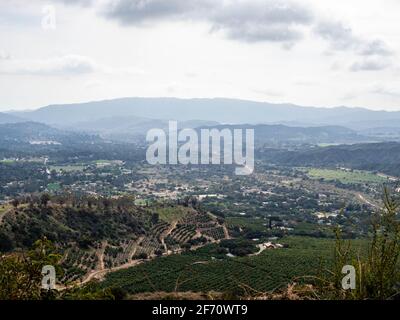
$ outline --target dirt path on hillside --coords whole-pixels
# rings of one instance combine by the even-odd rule
[[[79,283],[80,286],[85,284],[89,282],[94,279],[98,279],[99,280],[103,278],[107,273],[114,272],[120,270],[126,269],[131,267],[136,266],[144,262],[144,260],[135,260],[119,266],[118,266],[101,270],[97,270],[90,273],[83,281]]]
[[[226,223],[222,224],[222,226],[224,233],[225,239],[230,239],[230,236],[226,225],[224,224]]]
[[[380,208],[377,204],[373,203],[364,197],[362,194],[358,193],[357,196],[360,200],[366,204],[371,206],[377,209],[381,209]]]
[[[107,245],[107,241],[103,241],[101,244],[101,248],[96,251],[96,254],[98,258],[99,262],[98,267],[97,266],[96,271],[104,270],[105,269],[104,260],[105,249]]]
[[[171,225],[167,230],[167,231],[163,233],[160,237],[161,244],[162,244],[166,253],[168,253],[168,249],[166,244],[165,243],[165,238],[169,235],[170,235],[173,230],[175,229],[178,222],[179,221],[173,221]]]
[[[67,290],[65,289],[70,289],[82,286],[86,284],[95,279],[99,280],[103,279],[106,274],[136,266],[144,262],[146,260],[134,260],[130,262],[122,265],[111,268],[107,268],[100,270],[94,270],[88,274],[88,275],[85,279],[78,283],[73,284],[66,286],[59,286],[61,285],[56,286],[56,289],[60,291]]]

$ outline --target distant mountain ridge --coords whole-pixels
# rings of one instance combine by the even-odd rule
[[[108,140],[123,142],[139,143],[143,144],[148,130],[155,128],[163,129],[168,135],[168,121],[139,118],[117,117],[97,120],[90,122],[84,122],[62,129],[52,127],[46,124],[35,122],[24,122],[0,124],[0,143],[28,143],[32,144],[57,143],[63,143],[98,142]],[[185,128],[194,128],[198,130],[205,128],[209,129],[213,128],[221,130],[227,128],[232,130],[237,129],[255,129],[255,147],[287,145],[334,143],[358,143],[371,141],[369,137],[361,135],[350,129],[338,126],[308,127],[290,127],[282,125],[223,125],[210,121],[179,121],[179,130]]]
[[[294,144],[292,145],[307,143],[313,144],[332,143],[338,144],[341,143],[346,144],[353,143],[370,142],[371,138],[359,134],[355,131],[342,126],[303,127],[293,127],[282,125],[219,125],[212,128],[221,129],[228,128],[232,130],[236,129],[240,129],[244,130],[249,129],[254,129],[255,137],[255,145],[258,147],[266,145],[281,144]]]
[[[145,137],[148,130],[155,128],[159,128],[164,130],[168,130],[168,121],[164,120],[144,118],[129,116],[119,116],[115,117],[112,117],[97,119],[91,121],[81,122],[71,125],[65,126],[65,129],[72,131],[80,131],[94,134],[98,134],[107,139],[130,142],[139,138],[143,140]],[[196,120],[192,120],[188,121],[183,121],[178,124],[180,128],[195,128],[201,126],[210,126],[219,125],[219,122]]]
[[[0,124],[0,145],[9,144],[27,143],[32,144],[57,144],[81,142],[88,143],[100,141],[98,137],[91,135],[80,133],[65,131],[53,128],[45,124],[33,122],[20,122],[14,123]]]
[[[5,113],[0,113],[0,124],[13,123],[23,122],[27,120],[11,114]]]
[[[400,112],[376,111],[360,108],[351,108],[345,107],[327,108],[307,107],[290,104],[275,104],[271,103],[219,98],[211,99],[146,98],[122,98],[120,99],[108,100],[74,104],[53,105],[27,112],[13,112],[12,115],[38,122],[56,125],[72,125],[80,122],[93,121],[113,117],[133,117],[153,119],[186,121],[196,119],[207,121],[214,121],[222,123],[239,124],[265,124],[302,123],[302,126],[324,126],[329,125],[344,126],[354,129],[364,129],[376,127],[393,126],[400,127]]]

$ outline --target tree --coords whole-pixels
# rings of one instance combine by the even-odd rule
[[[153,213],[151,217],[151,223],[154,225],[158,223],[159,221],[159,214],[157,213]]]
[[[41,205],[45,206],[46,208],[47,206],[47,205],[50,200],[51,199],[49,194],[45,193],[41,195],[40,200]]]
[[[13,243],[12,241],[7,234],[0,230],[0,252],[7,252],[13,249]]]
[[[19,204],[19,200],[17,199],[13,199],[12,202],[13,207],[16,209],[17,209]]]
[[[103,205],[105,210],[108,210],[112,205],[112,203],[109,199],[105,198],[102,200]]]
[[[62,257],[55,253],[55,249],[51,242],[45,238],[43,239],[36,241],[32,249],[27,254],[15,253],[0,257],[0,300],[35,300],[44,298],[49,294],[41,289],[42,271],[43,266],[48,265],[55,266],[57,274],[62,275],[62,270],[58,263]]]

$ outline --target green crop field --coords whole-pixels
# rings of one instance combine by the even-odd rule
[[[8,159],[2,159],[4,160],[0,160],[0,163],[7,164],[12,164],[16,162],[16,160]]]
[[[135,267],[109,274],[101,285],[103,287],[121,287],[132,293],[163,291],[169,292],[176,291],[191,291],[196,292],[213,291],[234,291],[246,286],[264,292],[285,286],[293,281],[301,281],[301,277],[318,274],[322,261],[326,261],[325,267],[332,260],[334,241],[326,239],[318,239],[303,237],[287,237],[280,242],[289,244],[289,248],[271,250],[267,250],[257,256],[229,258],[215,252],[216,245],[210,245],[193,252],[159,258]]]
[[[344,184],[359,183],[381,183],[388,182],[386,178],[370,172],[366,171],[361,171],[355,170],[351,171],[347,171],[339,169],[335,170],[325,169],[318,169],[314,168],[309,170],[308,173],[309,177],[316,179],[320,179],[322,178],[329,181],[335,181],[337,180]]]
[[[61,187],[59,183],[51,183],[47,185],[47,189],[50,191],[57,191],[61,189]]]
[[[190,208],[182,207],[163,207],[157,209],[157,213],[159,214],[160,219],[166,222],[170,223],[174,221],[178,220],[182,218],[190,212],[191,210]]]
[[[233,227],[237,226],[243,228],[247,228],[254,231],[264,231],[268,228],[262,224],[266,224],[269,222],[266,220],[259,219],[244,217],[227,217],[225,220],[227,225],[230,227]]]

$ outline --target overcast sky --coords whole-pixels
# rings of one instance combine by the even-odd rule
[[[29,109],[56,103],[67,103],[133,96],[198,98],[205,97],[224,97],[273,102],[287,102],[310,106],[357,106],[375,109],[400,110],[400,0],[292,0],[77,0],[0,0],[0,110]]]

